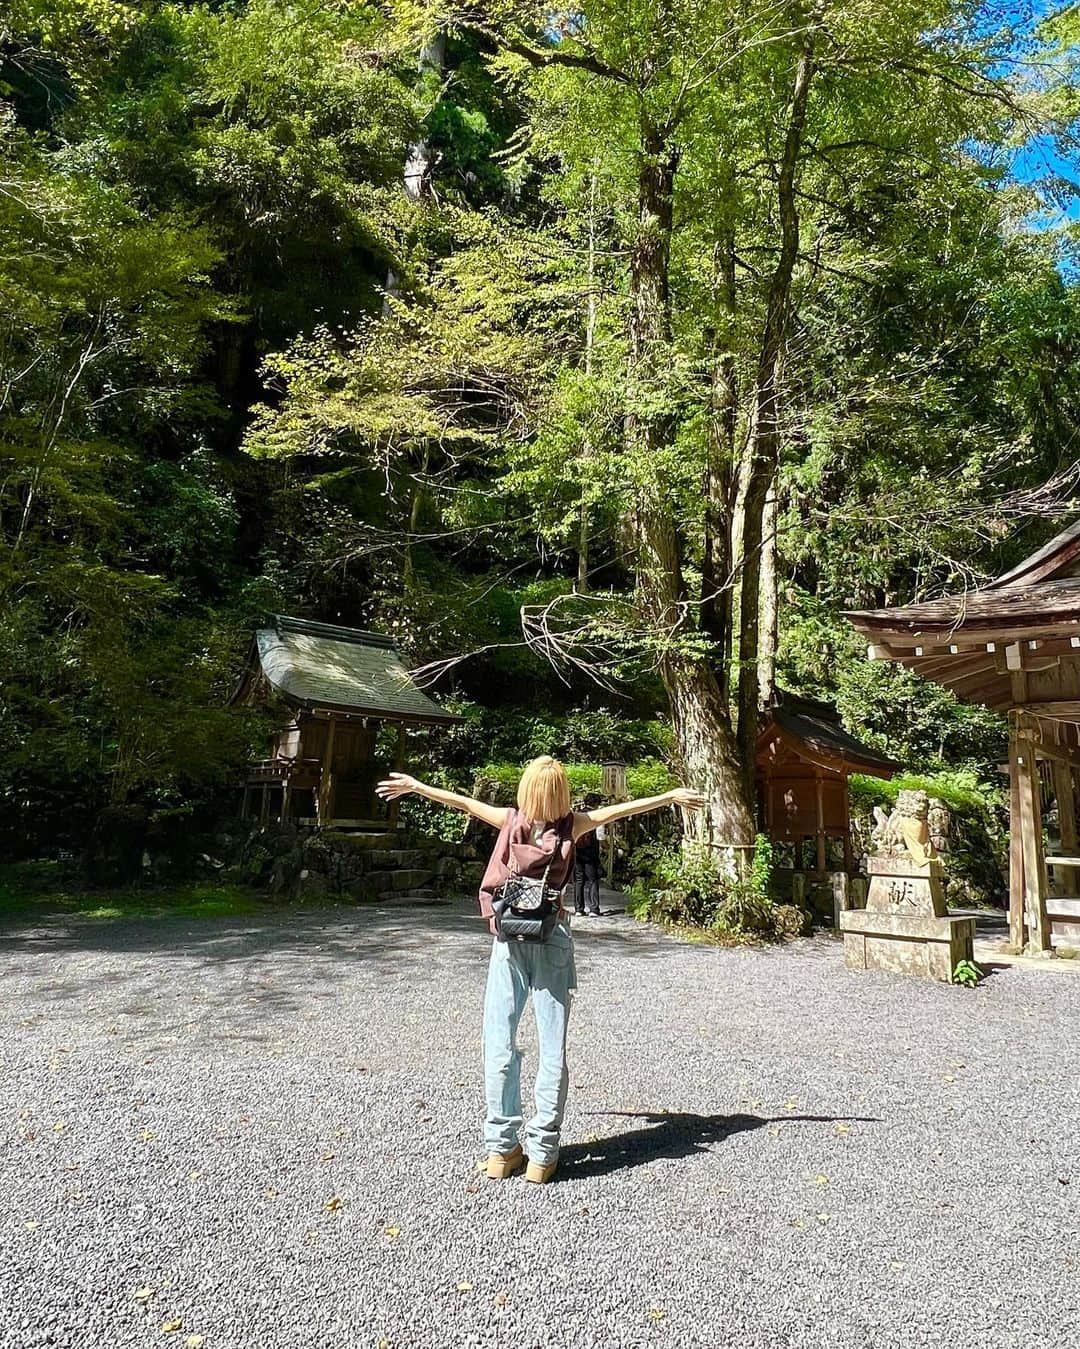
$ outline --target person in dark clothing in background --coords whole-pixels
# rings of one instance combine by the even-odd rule
[[[596,829],[580,836],[575,846],[575,897],[577,914],[601,915],[599,886],[600,864],[600,842]],[[591,794],[586,800],[584,810],[600,807],[600,797]]]

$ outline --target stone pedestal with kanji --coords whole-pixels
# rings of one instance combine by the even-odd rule
[[[942,879],[942,864],[936,858],[920,863],[907,856],[877,857],[868,859],[869,890],[865,909],[843,911],[840,916],[846,966],[855,969],[878,969],[916,974],[949,983],[958,961],[973,959],[974,919],[947,915]]]

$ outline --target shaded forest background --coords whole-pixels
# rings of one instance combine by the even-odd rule
[[[1006,568],[1062,525],[1076,498],[1080,309],[1068,178],[1010,172],[1025,145],[1073,154],[1075,21],[953,4],[741,7],[703,3],[583,5],[559,19],[526,5],[159,3],[18,0],[0,19],[0,843],[13,856],[79,849],[124,811],[183,828],[235,808],[239,767],[264,745],[265,720],[226,707],[254,626],[275,611],[394,633],[411,666],[462,656],[431,684],[465,724],[412,739],[413,765],[446,784],[470,786],[479,769],[549,751],[574,761],[611,757],[686,772],[686,737],[672,731],[670,663],[710,667],[736,722],[740,675],[835,700],[849,729],[917,771],[964,770],[992,788],[1005,743],[999,720],[897,670],[868,664],[840,612],[957,590]],[[658,499],[671,526],[672,624],[658,620],[640,526]],[[775,381],[773,460],[762,447],[762,357],[784,266],[789,284],[767,379]],[[650,247],[667,248],[656,330],[641,338],[641,271]],[[641,213],[643,177],[671,169],[658,197],[671,229]],[[760,585],[760,629],[746,645],[747,569]],[[814,75],[789,163],[802,69]]]

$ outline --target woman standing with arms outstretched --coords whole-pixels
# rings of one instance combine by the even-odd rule
[[[546,1183],[556,1170],[568,1081],[566,1041],[571,991],[577,986],[569,911],[561,906],[556,926],[546,941],[521,943],[493,941],[485,999],[483,1032],[486,1108],[484,1139],[488,1152],[487,1175],[504,1179],[526,1164],[526,1180]],[[413,793],[476,817],[499,831],[479,889],[480,908],[493,933],[497,931],[492,899],[512,868],[524,876],[546,867],[549,887],[560,892],[572,878],[575,839],[599,826],[672,804],[695,810],[705,804],[702,795],[686,788],[583,812],[573,812],[567,775],[559,762],[546,754],[529,762],[517,786],[517,807],[499,807],[420,782],[407,774],[394,773],[375,788],[385,801]],[[531,992],[538,1034],[539,1064],[535,1087],[535,1114],[524,1127],[524,1150],[518,1136],[523,1122],[520,1083],[521,1055],[516,1043],[517,1028]]]

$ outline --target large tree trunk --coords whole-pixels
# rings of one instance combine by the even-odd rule
[[[714,286],[718,309],[723,316],[714,335],[712,402],[707,438],[704,489],[704,526],[700,615],[702,628],[715,644],[717,682],[725,705],[730,695],[730,654],[733,612],[734,559],[731,528],[734,505],[738,387],[734,352],[736,297],[735,274],[735,241],[733,230],[714,250]]]
[[[405,194],[411,202],[416,203],[431,195],[432,151],[427,137],[422,133],[409,145],[403,172],[403,183]],[[418,71],[422,79],[441,78],[445,66],[446,50],[446,32],[440,31],[430,37],[421,50],[418,61]],[[392,268],[388,268],[383,313],[387,312],[400,286],[400,279]]]
[[[638,593],[643,610],[658,637],[677,637],[688,626],[681,567],[680,538],[662,464],[670,451],[676,428],[670,413],[645,411],[654,400],[648,396],[664,381],[670,346],[670,305],[668,284],[674,179],[678,161],[677,151],[660,130],[646,123],[642,129],[638,190],[638,227],[631,258],[630,366],[631,408],[626,427],[628,446],[641,482],[635,513]],[[664,654],[659,668],[671,705],[676,742],[686,780],[707,795],[707,809],[689,824],[688,837],[706,839],[714,845],[747,845],[753,841],[754,824],[749,795],[742,790],[735,744],[726,703],[713,672],[705,662],[671,651]]]
[[[597,310],[596,295],[596,238],[597,174],[590,175],[586,325],[585,336],[584,369],[588,378],[593,372]],[[583,481],[582,499],[580,503],[577,580],[578,590],[584,593],[589,586],[589,550],[591,535],[591,522],[587,488]],[[588,474],[593,448],[587,430],[582,447],[583,479]]]
[[[778,640],[778,620],[777,525],[778,511],[777,482],[775,476],[767,494],[763,516],[763,534],[761,552],[758,673],[758,700],[760,709],[769,706],[774,696],[776,683],[776,656]]]
[[[795,74],[787,128],[777,181],[777,202],[781,235],[780,249],[768,291],[765,319],[758,356],[752,431],[741,504],[742,571],[740,590],[738,710],[737,739],[746,790],[752,790],[758,722],[761,549],[766,498],[779,461],[780,434],[778,406],[781,361],[790,319],[790,289],[800,242],[800,225],[795,190],[795,181],[805,126],[808,97],[814,71],[815,29],[812,20],[805,32]]]

